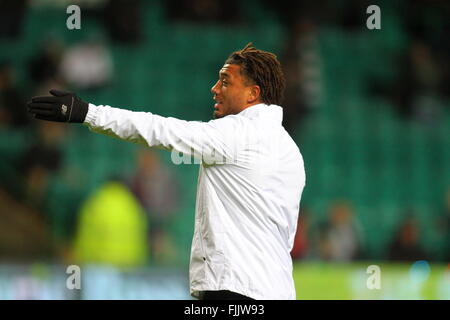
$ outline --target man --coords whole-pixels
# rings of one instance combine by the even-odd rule
[[[296,299],[295,290],[292,274],[292,260],[290,255],[296,230],[300,199],[305,183],[303,160],[298,147],[282,126],[282,110],[280,106],[285,86],[285,79],[279,62],[274,54],[256,49],[249,44],[243,49],[231,54],[220,71],[218,80],[211,90],[214,96],[214,119],[208,122],[188,121],[162,117],[151,113],[133,112],[108,106],[98,106],[84,102],[74,94],[51,90],[51,96],[33,98],[29,105],[29,110],[38,119],[55,121],[84,123],[90,130],[126,140],[193,156],[201,161],[198,179],[194,235],[191,249],[190,270],[190,292],[192,296],[201,299]]]

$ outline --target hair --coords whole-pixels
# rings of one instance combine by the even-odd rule
[[[232,53],[225,62],[225,64],[233,64],[241,66],[241,74],[247,83],[245,84],[257,84],[260,88],[260,99],[266,104],[272,104],[281,105],[283,100],[286,83],[285,77],[280,63],[277,59],[276,55],[272,53],[254,48],[251,41],[241,50]]]

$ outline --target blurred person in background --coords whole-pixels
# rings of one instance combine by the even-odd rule
[[[24,204],[22,200],[0,186],[0,260],[4,263],[8,261],[16,261],[26,262],[33,261],[33,259],[54,258],[58,253],[55,247],[48,222],[37,209],[30,205]]]
[[[14,79],[14,68],[12,64],[6,61],[2,61],[0,64],[0,127],[9,128],[25,127],[29,122],[30,116],[23,112],[23,104],[26,100],[21,93]]]
[[[108,0],[101,13],[105,26],[108,31],[111,38],[116,42],[131,45],[138,44],[142,39],[142,30],[140,14],[141,8],[141,0]]]
[[[444,196],[444,209],[442,210],[442,214],[437,220],[437,228],[436,228],[439,232],[443,240],[443,251],[444,253],[442,257],[445,262],[450,262],[450,187]]]
[[[169,18],[174,21],[188,21],[195,24],[202,23],[213,23],[236,24],[240,18],[238,1],[234,0],[217,0],[213,1],[207,0],[168,0],[166,6],[167,4]],[[228,10],[222,10],[225,6]]]
[[[329,208],[328,220],[324,222],[319,223],[314,241],[314,257],[322,260],[329,261],[346,262],[361,258],[363,255],[362,247],[363,248],[362,234],[361,229],[354,217],[351,204],[346,201],[335,201]]]
[[[172,237],[167,230],[179,204],[179,187],[177,181],[170,170],[164,164],[160,159],[158,153],[149,149],[139,149],[137,156],[137,166],[136,170],[131,177],[127,179],[127,183],[130,187],[130,189],[137,198],[142,206],[145,210],[149,219],[148,228],[148,235],[150,251],[150,261],[160,263],[167,263],[175,260],[176,251]]]
[[[60,170],[63,156],[61,147],[62,142],[66,136],[67,127],[54,123],[47,123],[43,122],[38,124],[35,137],[37,137],[24,152],[22,156],[21,164],[19,169],[23,174],[24,178],[23,185],[23,195],[25,202],[32,206],[41,210],[45,208],[46,195],[48,190],[49,181],[52,175],[56,173]]]
[[[326,261],[330,261],[333,259],[331,243],[329,235],[329,225],[326,223],[320,223],[315,229],[314,235],[313,240],[314,238],[314,244],[312,250],[312,255],[313,259],[317,260]]]
[[[58,38],[54,37],[49,37],[43,41],[43,44],[39,50],[32,56],[28,62],[28,73],[31,80],[36,84],[41,84],[58,78],[60,65],[65,50],[62,44]]]
[[[310,234],[309,230],[310,226],[310,216],[309,209],[305,208],[300,209],[298,221],[296,234],[294,240],[294,244],[291,253],[292,258],[296,260],[303,260],[309,258],[310,254],[310,245],[309,240]]]
[[[120,267],[136,267],[144,265],[147,261],[148,255],[148,248],[146,239],[147,229],[147,220],[144,210],[127,186],[118,180],[111,180],[104,183],[87,198],[82,205],[78,217],[78,224],[73,249],[75,262],[85,264],[99,264],[112,265]]]
[[[78,89],[92,89],[90,90],[100,89],[109,84],[113,75],[113,64],[110,52],[100,39],[93,37],[87,41],[79,43],[77,45],[67,48],[63,55],[60,67],[61,77],[64,82],[71,87]]]
[[[19,37],[22,31],[24,16],[25,18],[26,9],[28,0],[2,0],[0,3],[0,38],[15,39]]]
[[[440,112],[440,100],[441,98],[440,89],[442,78],[442,74],[435,58],[431,47],[425,40],[419,39],[413,39],[406,51],[398,57],[398,67],[395,72],[393,83],[384,80],[386,79],[374,80],[371,85],[371,89],[374,94],[383,96],[391,100],[399,115],[406,119],[432,125],[438,119]]]
[[[280,63],[273,53],[256,49],[249,43],[246,47],[231,54],[219,72],[219,79],[210,90],[215,101],[213,115],[215,119],[208,122],[188,121],[163,117],[147,112],[134,112],[108,106],[98,106],[85,102],[73,93],[50,90],[51,96],[35,97],[27,106],[36,119],[61,122],[84,123],[94,132],[101,133],[132,142],[162,149],[191,156],[201,161],[198,182],[195,227],[191,250],[190,273],[190,292],[193,297],[206,300],[223,299],[296,299],[292,268],[292,259],[290,255],[297,226],[300,200],[306,180],[302,155],[296,144],[282,126],[283,112],[281,105],[285,87],[285,80]]]
[[[325,14],[332,12],[332,8],[329,1],[313,1],[309,2],[305,1],[299,1],[279,0],[275,2],[271,0],[263,0],[264,4],[269,8],[271,12],[275,12],[279,18],[281,23],[285,26],[287,30],[292,30],[295,25],[300,21],[307,19],[311,19],[318,22],[321,22]]]
[[[387,256],[389,260],[394,261],[408,261],[427,260],[428,256],[422,247],[420,243],[420,234],[416,219],[413,214],[409,214],[400,224],[389,246]]]
[[[432,62],[435,66],[432,68],[438,68],[434,77],[439,77],[439,82],[437,90],[439,93],[447,98],[450,98],[450,88],[448,85],[450,77],[450,42],[446,41],[450,32],[450,19],[448,19],[450,12],[450,3],[446,0],[434,0],[431,6],[429,2],[421,0],[410,1],[409,6],[401,6],[402,11],[407,10],[403,16],[407,33],[413,40],[413,42],[424,42],[431,52],[426,54],[432,56]]]
[[[292,26],[290,32],[290,36],[287,47],[285,51],[285,71],[287,82],[285,104],[285,115],[283,123],[287,131],[291,133],[295,132],[297,128],[301,126],[306,117],[313,109],[317,107],[321,94],[321,67],[320,54],[318,49],[317,28],[316,24],[311,19],[300,17]]]
[[[428,43],[422,40],[414,40],[411,45],[407,54],[401,61],[399,73],[400,79],[396,82],[397,88],[394,94],[397,107],[400,113],[406,117],[419,121],[425,124],[433,124],[437,119],[439,115],[439,90],[441,78],[440,70],[437,64],[431,48]]]
[[[32,81],[31,88],[35,95],[41,95],[47,93],[52,87],[65,88],[67,85],[67,80],[62,72],[62,65],[63,59],[66,55],[66,49],[60,38],[52,35],[47,35],[43,40],[43,45],[31,56],[27,62],[27,72],[29,77]]]
[[[361,256],[362,244],[361,230],[355,218],[351,204],[345,201],[340,201],[333,203],[329,210],[329,223],[330,223],[328,231],[329,238],[331,245],[332,259],[336,261],[350,261],[358,258]]]
[[[398,6],[396,10],[401,10],[403,27],[405,28],[406,46],[399,51],[394,59],[394,63],[397,67],[393,69],[392,80],[386,77],[375,81],[371,84],[373,93],[390,99],[399,115],[407,119],[431,126],[439,122],[445,104],[444,100],[450,96],[448,81],[450,74],[450,46],[446,40],[450,26],[448,16],[450,12],[450,6],[448,1],[434,1],[432,6],[426,1],[419,0],[410,2],[407,6]]]

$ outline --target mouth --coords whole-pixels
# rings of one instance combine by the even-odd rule
[[[214,99],[216,103],[214,105],[214,109],[218,109],[219,106],[222,105],[223,102],[215,97],[214,98]]]

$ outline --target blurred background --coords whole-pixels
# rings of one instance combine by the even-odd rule
[[[86,101],[188,120],[211,120],[213,99],[210,90],[217,78],[217,73],[230,53],[252,42],[258,48],[276,53],[283,64],[288,84],[284,105],[284,125],[298,145],[304,157],[307,181],[302,198],[298,230],[292,254],[298,299],[450,299],[450,40],[450,1],[383,1],[349,0],[345,1],[181,0],[73,0],[0,0],[0,299],[189,299],[188,267],[193,226],[198,165],[172,165],[169,154],[95,134],[80,125],[67,125],[33,120],[26,114],[26,102],[33,96],[46,94],[51,87],[72,90]],[[82,290],[68,290],[66,285],[68,265],[81,265]],[[381,8],[381,30],[368,30],[366,8],[373,3]],[[368,290],[366,268],[377,264],[381,270],[381,289]],[[71,3],[81,7],[81,29],[68,30],[66,23],[73,12],[65,13]]]

